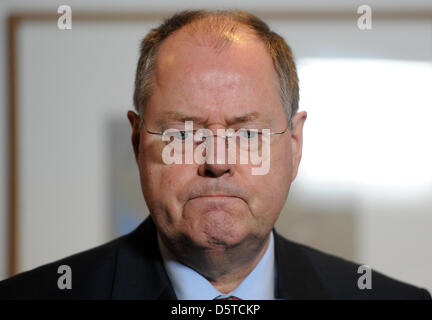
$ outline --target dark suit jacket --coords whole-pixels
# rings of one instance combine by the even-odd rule
[[[0,282],[0,299],[176,299],[175,293],[164,268],[158,247],[155,226],[151,218],[147,218],[137,229],[130,233],[101,246],[92,249],[37,268]],[[362,275],[357,273],[358,265],[300,244],[289,241],[275,232],[275,250],[277,269],[277,298],[282,299],[431,299],[430,294],[426,290],[392,279],[377,272],[372,271],[372,289],[360,290],[357,286],[357,280]],[[72,289],[58,290],[57,281],[60,276],[57,272],[59,265],[69,265],[72,271]]]

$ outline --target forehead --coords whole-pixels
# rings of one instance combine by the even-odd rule
[[[227,114],[231,117],[253,112],[268,118],[269,114],[275,113],[280,116],[281,107],[279,91],[279,83],[270,54],[262,41],[248,33],[240,33],[230,37],[229,41],[218,46],[213,39],[196,39],[205,35],[191,35],[181,30],[164,41],[157,53],[153,92],[149,101],[148,108],[152,113],[161,114],[174,111],[180,111],[184,114],[207,116]]]

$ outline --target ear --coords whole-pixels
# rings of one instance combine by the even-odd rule
[[[139,115],[132,111],[128,111],[127,116],[132,128],[132,137],[131,135],[132,144],[136,160],[138,162],[139,147],[140,141],[140,135],[141,121],[142,121]]]
[[[297,175],[300,162],[302,156],[303,136],[303,129],[304,123],[307,117],[307,113],[304,111],[296,113],[292,118],[293,127],[291,131],[291,141],[292,163],[292,175],[291,182],[293,182]]]

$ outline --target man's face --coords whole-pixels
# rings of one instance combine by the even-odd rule
[[[165,145],[160,136],[148,134],[144,130],[163,131],[170,128],[183,129],[185,119],[194,120],[194,128],[207,128],[216,133],[217,128],[248,128],[269,129],[273,132],[280,132],[287,128],[287,120],[280,99],[277,76],[270,56],[262,42],[250,36],[239,38],[220,51],[205,45],[197,45],[185,32],[178,32],[167,39],[158,50],[153,90],[144,114],[144,129],[138,129],[139,118],[130,111],[129,117],[134,129],[135,140],[134,144],[144,197],[160,234],[171,241],[185,241],[191,245],[211,249],[235,246],[252,239],[264,239],[272,228],[285,202],[291,183],[296,175],[301,155],[301,133],[306,114],[300,113],[293,118],[294,128],[281,135],[275,135],[270,138],[270,171],[264,175],[252,175],[251,167],[259,167],[250,163],[240,165],[238,157],[236,164],[181,164],[166,165],[162,159],[162,150]],[[224,142],[219,138],[213,140],[215,144]]]

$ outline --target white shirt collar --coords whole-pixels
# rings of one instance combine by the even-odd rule
[[[220,292],[206,279],[200,274],[191,268],[177,261],[164,245],[158,235],[158,242],[165,269],[172,284],[178,300],[211,300],[218,296],[222,295],[222,297],[233,295],[244,300],[271,300],[275,299],[275,264],[274,247],[273,232],[271,232],[268,246],[265,253],[252,271],[235,290],[225,295]]]

